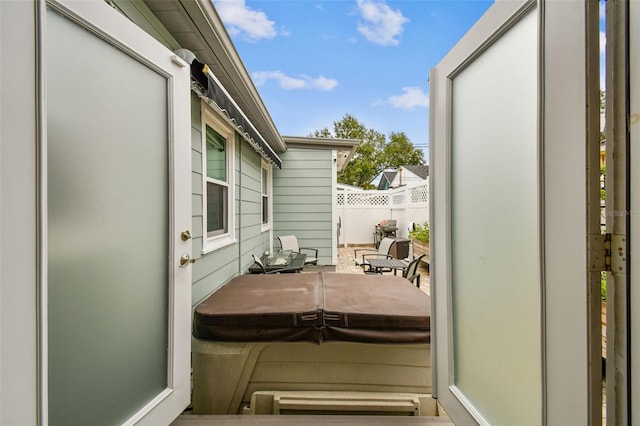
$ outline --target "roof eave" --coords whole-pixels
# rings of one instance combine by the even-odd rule
[[[290,136],[283,136],[283,139],[288,147],[308,148],[319,149],[330,149],[338,151],[338,172],[342,172],[346,166],[351,160],[362,140],[354,139],[335,138]]]
[[[286,150],[286,145],[261,98],[249,74],[231,40],[220,18],[210,0],[180,0],[164,1],[144,0],[148,7],[182,47],[190,50],[195,54],[199,61],[207,64],[236,102],[275,151],[281,153]]]
[[[302,146],[322,148],[330,149],[343,148],[357,149],[362,141],[358,139],[331,138],[321,137],[314,137],[310,136],[306,137],[296,136],[282,136],[283,139],[288,146]]]

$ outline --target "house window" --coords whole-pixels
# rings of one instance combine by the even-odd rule
[[[233,174],[234,144],[234,131],[223,121],[215,116],[205,104],[203,104],[203,212],[203,227],[206,237],[203,246],[203,250],[208,251],[218,248],[233,242],[235,238],[233,222],[234,216],[233,206],[234,194]]]
[[[261,210],[262,226],[263,230],[269,228],[270,220],[270,205],[271,171],[271,166],[263,160],[261,170]]]

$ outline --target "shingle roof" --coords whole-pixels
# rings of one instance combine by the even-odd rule
[[[379,181],[377,189],[382,190],[386,190],[393,181],[396,175],[397,175],[397,171],[384,171],[382,174],[380,181]]]
[[[427,165],[407,165],[401,167],[424,179],[427,179],[429,175],[429,166]]]

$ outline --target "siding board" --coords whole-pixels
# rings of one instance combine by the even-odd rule
[[[281,157],[283,161],[283,170],[274,170],[273,211],[274,242],[278,235],[296,235],[301,247],[310,247],[319,249],[319,264],[330,264],[332,260],[333,216],[333,200],[332,193],[336,180],[333,170],[332,151],[324,149],[313,149],[289,148]]]
[[[201,131],[202,127],[201,104],[201,102],[199,98],[196,94],[192,92],[191,95],[191,119],[192,127],[197,129]]]
[[[314,204],[298,203],[295,204],[274,204],[274,214],[283,213],[285,214],[290,213],[307,213],[311,215],[316,215],[322,213],[332,213],[332,206]],[[300,217],[300,221],[304,223],[307,222],[306,218]],[[303,229],[300,231],[304,231]]]
[[[202,175],[202,155],[199,151],[193,150],[191,151],[192,171],[201,175]]]
[[[332,196],[324,194],[326,195],[283,195],[278,197],[277,203],[274,202],[274,209],[276,205],[285,205],[283,206],[302,204],[314,204],[316,205],[331,204],[332,200]]]
[[[200,128],[191,127],[191,142],[192,142],[191,146],[192,150],[201,154],[202,150],[201,134],[202,134]]]
[[[309,186],[305,187],[293,186],[285,186],[274,188],[273,193],[274,196],[323,196],[327,195],[327,192],[331,190],[331,187],[323,186]]]
[[[280,177],[284,178],[293,179],[325,179],[331,179],[332,175],[331,169],[326,170],[316,169],[310,169],[300,168],[298,169],[283,169],[280,173]]]
[[[203,195],[203,191],[202,176],[199,172],[193,171],[192,172],[191,178],[192,182],[192,194],[196,194],[201,196]]]

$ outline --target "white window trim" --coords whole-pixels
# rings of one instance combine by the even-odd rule
[[[260,181],[260,191],[261,197],[260,201],[261,221],[261,230],[262,232],[271,230],[272,226],[273,218],[273,211],[272,207],[273,203],[273,193],[272,188],[273,180],[272,176],[273,167],[272,163],[268,162],[263,159],[261,160]],[[267,194],[268,202],[267,211],[268,219],[266,223],[262,223],[262,198],[263,194],[262,189],[263,188],[262,184],[263,170],[266,170],[267,174]]]
[[[204,254],[232,244],[236,242],[235,227],[235,201],[236,197],[235,178],[235,130],[225,122],[221,117],[217,116],[210,106],[202,100],[201,104],[202,116],[202,135],[201,139],[202,159],[202,222],[203,242],[202,253]],[[228,232],[210,237],[207,236],[207,167],[206,163],[207,159],[206,150],[206,126],[208,125],[226,139],[227,169],[228,199],[227,220]]]

